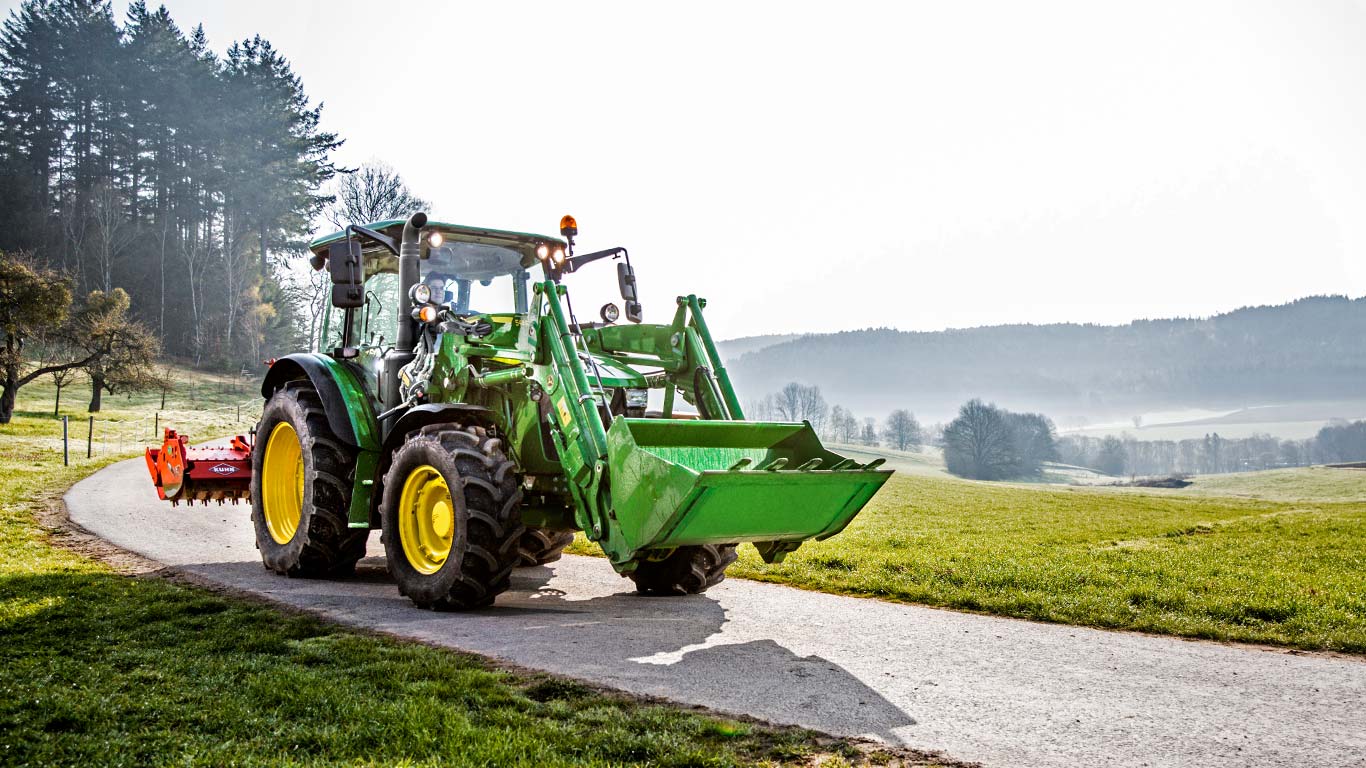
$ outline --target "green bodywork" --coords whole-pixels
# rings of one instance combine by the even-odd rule
[[[679,297],[670,324],[576,324],[569,315],[559,274],[546,267],[546,277],[517,298],[525,313],[479,315],[490,326],[478,336],[420,324],[432,361],[422,403],[470,405],[502,438],[523,479],[525,524],[582,531],[600,546],[618,572],[631,572],[642,560],[662,558],[679,546],[752,542],[768,562],[778,561],[806,540],[827,538],[843,530],[892,473],[873,464],[861,465],[824,448],[809,423],[748,422],[703,317],[705,301],[694,296]],[[352,495],[351,525],[374,526],[391,420],[376,420],[384,409],[378,370],[386,352],[383,342],[363,341],[357,348],[310,355],[336,382],[360,452]],[[523,269],[538,265],[537,249],[565,248],[559,238],[430,222],[422,232],[440,231],[447,241],[498,245],[523,255]],[[365,245],[366,275],[384,271],[392,260],[383,250]],[[643,390],[662,390],[663,409],[647,419],[639,401]],[[344,232],[315,240],[309,247],[321,256]],[[374,231],[395,232],[402,220],[368,225]],[[633,413],[619,407],[629,391],[636,397]],[[355,323],[357,310],[348,310],[341,322]]]

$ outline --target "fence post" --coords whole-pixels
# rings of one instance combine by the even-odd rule
[[[241,419],[241,406],[239,403],[236,408],[236,421],[240,423]]]
[[[93,415],[89,416],[87,444],[87,458],[92,458],[93,433]]]
[[[159,425],[159,411],[155,413],[154,422],[154,433],[152,437],[154,441],[158,438],[160,430]]]
[[[69,466],[68,426],[69,416],[62,416],[63,426],[63,460],[64,466]]]

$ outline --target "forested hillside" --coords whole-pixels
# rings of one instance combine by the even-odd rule
[[[44,264],[73,277],[76,296],[123,287],[132,297],[132,313],[160,336],[167,351],[217,365],[253,364],[279,349],[298,348],[300,324],[292,317],[291,285],[278,259],[298,251],[325,199],[318,190],[336,171],[328,157],[340,139],[319,129],[320,107],[313,105],[283,55],[259,36],[233,44],[222,57],[209,50],[202,26],[184,33],[164,8],[152,10],[138,0],[119,21],[109,3],[86,0],[29,0],[11,14],[0,33],[0,252],[30,252]]]
[[[1366,388],[1366,301],[1337,297],[1310,297],[1286,305],[1245,308],[1206,319],[1140,320],[1120,327],[1068,324],[1000,326],[935,332],[906,332],[878,329],[805,336],[732,357],[728,367],[744,393],[772,393],[791,380],[819,385],[829,401],[842,403],[863,413],[884,414],[895,408],[910,407],[924,420],[941,420],[975,396],[1018,410],[1042,411],[1060,420],[1077,414],[1126,416],[1147,409],[1167,407],[1231,408],[1277,402],[1361,398]]]

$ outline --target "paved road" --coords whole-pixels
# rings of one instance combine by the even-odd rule
[[[802,591],[733,579],[699,597],[642,599],[600,559],[568,556],[554,566],[522,570],[494,607],[468,615],[420,611],[398,595],[377,559],[364,560],[356,581],[330,582],[285,579],[266,572],[259,563],[245,506],[174,507],[156,500],[141,459],[114,465],[75,486],[65,498],[74,522],[122,547],[197,575],[334,619],[647,694],[843,735],[865,735],[995,766],[1366,766],[1366,662],[1025,622]],[[369,552],[381,555],[375,535]]]

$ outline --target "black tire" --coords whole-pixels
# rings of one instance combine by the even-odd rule
[[[725,569],[738,558],[735,545],[701,545],[680,547],[663,560],[642,562],[630,576],[635,583],[638,594],[654,596],[674,596],[700,593],[724,580]]]
[[[291,382],[275,392],[267,402],[257,427],[252,456],[252,517],[257,545],[266,568],[285,576],[312,578],[340,578],[354,573],[356,562],[364,556],[369,529],[352,529],[347,524],[354,476],[356,451],[344,443],[331,431],[319,397],[307,382]],[[304,474],[303,495],[297,527],[291,538],[282,543],[273,536],[267,524],[262,489],[264,460],[270,437],[282,422],[292,427],[301,450]]]
[[[559,560],[565,548],[574,541],[574,531],[564,531],[535,527],[527,527],[518,542],[518,567],[530,567],[548,564]]]
[[[452,424],[435,424],[408,435],[403,445],[395,451],[385,480],[381,512],[384,541],[389,568],[401,592],[419,606],[439,610],[466,610],[487,606],[510,585],[510,574],[518,559],[518,545],[524,530],[520,520],[521,491],[514,463],[506,458],[500,439],[490,437],[483,427],[463,427]],[[449,489],[453,517],[450,550],[436,572],[423,573],[407,558],[400,533],[401,502],[404,485],[410,474],[426,466],[436,470]]]

